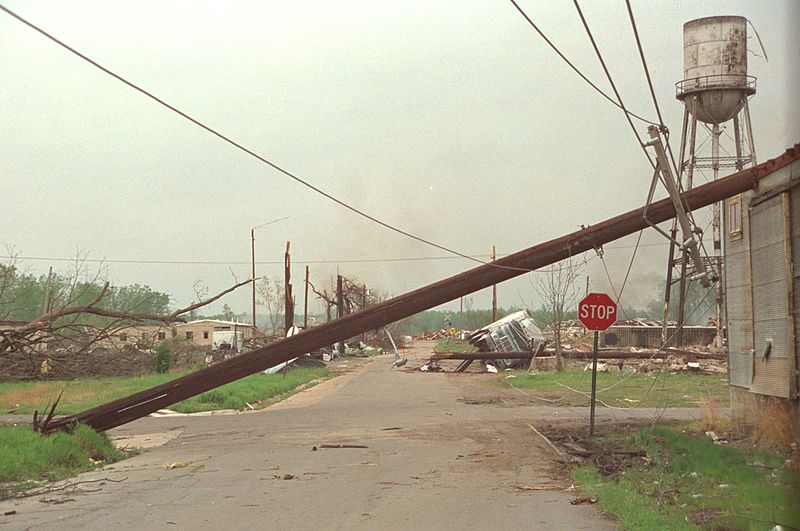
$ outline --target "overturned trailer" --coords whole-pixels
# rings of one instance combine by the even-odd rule
[[[468,342],[483,352],[498,352],[498,357],[490,360],[496,367],[501,369],[517,367],[530,361],[518,357],[512,358],[503,358],[499,353],[512,353],[529,352],[532,358],[544,349],[546,341],[542,333],[527,310],[521,310],[492,323],[471,334],[468,338]]]

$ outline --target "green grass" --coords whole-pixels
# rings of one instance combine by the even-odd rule
[[[631,482],[622,479],[618,484],[611,481],[604,481],[594,465],[587,465],[575,469],[572,474],[573,480],[579,486],[582,493],[597,496],[601,508],[604,512],[616,516],[624,529],[637,530],[671,530],[696,529],[696,527],[679,516],[661,513],[655,499],[640,493]]]
[[[597,373],[597,398],[609,405],[620,407],[652,407],[668,405],[670,407],[699,407],[702,399],[707,397],[715,406],[724,407],[729,406],[729,391],[726,378],[722,376],[687,373],[670,374],[664,370],[657,376],[655,371],[647,374],[637,373],[622,373],[614,366],[606,373]],[[553,371],[528,374],[524,371],[501,373],[499,379],[500,384],[524,389],[531,395],[550,399],[564,397],[560,404],[580,406],[589,405],[590,399],[586,396],[571,391],[564,386],[589,394],[591,390],[591,372],[580,369],[571,369],[560,372]],[[513,374],[515,378],[507,378]]]
[[[63,389],[63,394],[57,408],[58,414],[74,414],[96,406],[172,380],[187,373],[187,371],[174,373],[149,375],[137,377],[82,378],[66,381],[0,382],[0,412],[5,413],[11,411],[18,414],[28,414],[37,409],[41,412],[56,400]]]
[[[9,382],[0,383],[0,413],[13,412],[19,414],[30,414],[37,409],[41,412],[58,397],[63,389],[63,395],[56,410],[57,414],[73,414],[166,382],[188,373],[184,371],[175,373],[150,375],[139,377],[128,377],[90,378],[63,381]],[[296,386],[327,375],[326,369],[313,369],[297,368],[289,371],[285,376],[256,374],[204,394],[202,400],[196,397],[175,405],[174,409],[184,412],[206,411],[212,409],[245,407],[245,402],[251,403],[285,393]]]
[[[448,352],[465,353],[474,352],[478,349],[465,340],[453,339],[448,339],[440,340],[437,344],[434,349],[435,352]]]
[[[84,425],[78,425],[71,434],[61,432],[46,436],[36,433],[29,427],[0,427],[0,497],[4,497],[21,488],[33,486],[36,480],[57,480],[122,459],[124,454],[116,449],[107,437]]]
[[[246,407],[248,403],[254,405],[258,402],[286,394],[301,385],[327,376],[329,372],[323,368],[296,368],[286,373],[273,375],[255,374],[170,406],[172,410],[185,413],[223,409],[240,409]]]
[[[695,522],[702,528],[759,530],[768,529],[777,523],[789,528],[800,528],[800,509],[797,496],[800,491],[800,474],[785,467],[781,457],[751,448],[738,448],[726,445],[716,445],[707,437],[682,433],[670,428],[648,428],[628,437],[625,442],[628,447],[647,450],[648,459],[636,459],[629,462],[631,466],[614,477],[602,477],[593,464],[573,470],[573,479],[584,493],[598,496],[601,510],[618,517],[624,529],[696,529]],[[619,446],[619,437],[611,437],[600,441]]]

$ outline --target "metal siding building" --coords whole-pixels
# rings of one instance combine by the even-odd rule
[[[735,427],[742,428],[753,425],[763,407],[778,400],[788,406],[796,424],[800,429],[800,410],[798,403],[800,348],[796,331],[800,329],[796,308],[800,307],[800,223],[800,158],[795,148],[792,161],[761,180],[757,189],[727,200],[725,211],[725,286],[727,294],[727,317],[732,418]]]

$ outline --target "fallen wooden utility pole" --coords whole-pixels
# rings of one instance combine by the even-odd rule
[[[43,427],[45,431],[67,428],[80,421],[101,432],[142,417],[169,405],[263,370],[307,352],[313,351],[359,334],[365,330],[373,330],[460,297],[592,249],[648,227],[640,208],[561,237],[504,257],[493,263],[483,265],[322,325],[307,330],[278,342],[224,361],[166,383],[68,417],[58,419]],[[794,154],[785,155],[686,192],[683,197],[688,209],[694,210],[743,192],[756,186],[761,177],[791,162]],[[664,199],[648,206],[647,215],[650,223],[661,223],[675,216],[672,200]],[[800,150],[800,143],[792,149]]]
[[[508,359],[528,359],[534,356],[534,352],[472,352],[468,353],[448,352],[433,353],[430,360],[485,360]]]
[[[634,352],[622,350],[601,350],[598,351],[598,359],[660,359],[670,355],[675,356],[693,356],[697,359],[718,360],[723,360],[727,359],[727,355],[719,353],[693,352],[687,351],[676,351],[665,349],[660,351],[655,349]],[[566,359],[592,359],[592,352],[571,351],[563,351],[562,354]],[[542,356],[554,356],[554,351],[545,350]]]

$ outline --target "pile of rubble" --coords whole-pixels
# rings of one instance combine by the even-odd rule
[[[52,380],[74,379],[80,377],[137,376],[153,373],[155,352],[150,349],[142,349],[131,343],[118,348],[102,346],[91,347],[81,352],[66,348],[61,348],[30,353],[10,353],[6,355],[0,368],[0,380],[29,380],[33,379]],[[193,367],[203,363],[203,353],[179,344],[174,346],[171,356],[171,367],[177,369]]]

